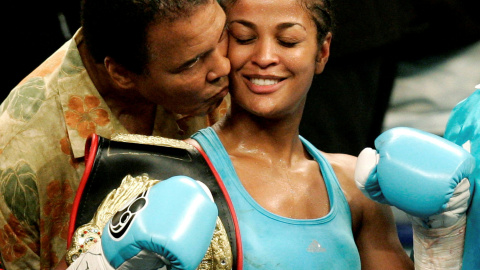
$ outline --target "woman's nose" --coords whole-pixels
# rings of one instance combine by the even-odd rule
[[[252,62],[262,68],[266,68],[272,65],[274,65],[278,64],[279,58],[276,49],[274,40],[267,39],[269,40],[259,40],[256,47],[252,57]]]

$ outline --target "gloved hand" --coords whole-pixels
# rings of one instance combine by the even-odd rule
[[[141,194],[114,215],[104,228],[102,236],[102,246],[105,257],[115,269],[157,269],[165,265],[170,269],[194,269],[199,265],[207,250],[214,232],[218,211],[208,188],[202,183],[185,176],[176,176],[160,182]]]
[[[413,221],[427,228],[439,228],[448,227],[454,224],[465,215],[471,192],[471,185],[468,178],[474,170],[475,160],[469,153],[459,146],[433,134],[410,128],[395,128],[381,134],[375,141],[376,151],[369,148],[363,150],[358,157],[355,175],[356,184],[366,196],[378,202],[392,205],[415,217]]]

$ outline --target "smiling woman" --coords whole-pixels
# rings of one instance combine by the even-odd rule
[[[229,48],[229,57],[232,67],[231,79],[232,93],[236,100],[235,105],[241,106],[247,110],[255,108],[259,109],[258,113],[266,117],[269,112],[275,117],[275,107],[279,107],[279,112],[292,112],[290,109],[286,110],[284,103],[295,102],[294,110],[301,113],[314,74],[321,73],[328,59],[331,34],[327,34],[317,43],[317,32],[315,24],[311,17],[298,2],[266,2],[253,8],[244,1],[237,1],[232,9],[227,9],[229,13],[228,24],[231,37]],[[267,7],[272,16],[263,16],[263,12]],[[267,99],[272,101],[263,103],[262,99]],[[274,107],[268,109],[266,105]],[[272,109],[272,112],[263,111]]]
[[[333,23],[329,0],[242,0],[220,1],[227,13],[227,22],[230,35],[228,53],[232,69],[229,76],[231,85],[232,105],[225,118],[210,128],[201,130],[192,137],[191,143],[205,152],[223,180],[237,214],[243,250],[243,269],[413,269],[414,265],[404,250],[398,238],[390,206],[376,203],[363,195],[353,181],[357,158],[349,155],[321,152],[299,135],[299,127],[308,93],[314,75],[323,72],[329,58]],[[419,269],[429,269],[428,265],[419,265]],[[393,177],[392,181],[400,180]]]
[[[388,206],[382,206],[369,200],[356,188],[353,178],[356,158],[348,155],[322,153],[301,137],[298,130],[309,89],[314,75],[322,73],[329,58],[333,21],[330,11],[330,1],[276,0],[259,1],[253,0],[221,1],[227,13],[227,22],[230,36],[228,54],[232,68],[230,75],[232,105],[226,117],[211,128],[199,131],[190,142],[206,153],[223,180],[231,198],[238,217],[243,249],[243,269],[319,269],[365,269],[374,264],[380,268],[413,269],[413,265],[404,251],[396,235],[392,215]]]

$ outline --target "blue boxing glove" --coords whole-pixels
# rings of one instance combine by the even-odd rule
[[[166,265],[168,269],[194,269],[199,265],[207,250],[214,233],[218,210],[208,189],[204,184],[185,176],[175,176],[153,186],[138,196],[115,214],[105,227],[101,238],[104,255],[107,260],[114,268],[127,269],[157,269]]]
[[[423,227],[430,228],[444,228],[455,224],[460,218],[464,217],[472,190],[468,179],[474,170],[475,162],[474,157],[461,147],[433,134],[410,128],[395,128],[383,133],[375,141],[376,151],[369,148],[363,150],[358,157],[355,178],[356,184],[366,196],[378,202],[392,205],[415,217],[414,221],[422,223]]]

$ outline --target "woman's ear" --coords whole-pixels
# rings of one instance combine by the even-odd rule
[[[330,53],[330,46],[332,38],[332,33],[328,32],[326,36],[317,53],[316,59],[315,74],[319,74],[322,73],[328,60]]]
[[[113,82],[119,87],[123,89],[128,89],[133,88],[135,84],[134,82],[134,78],[135,74],[127,69],[122,65],[117,62],[112,58],[108,56],[104,59],[104,63],[105,67]]]

